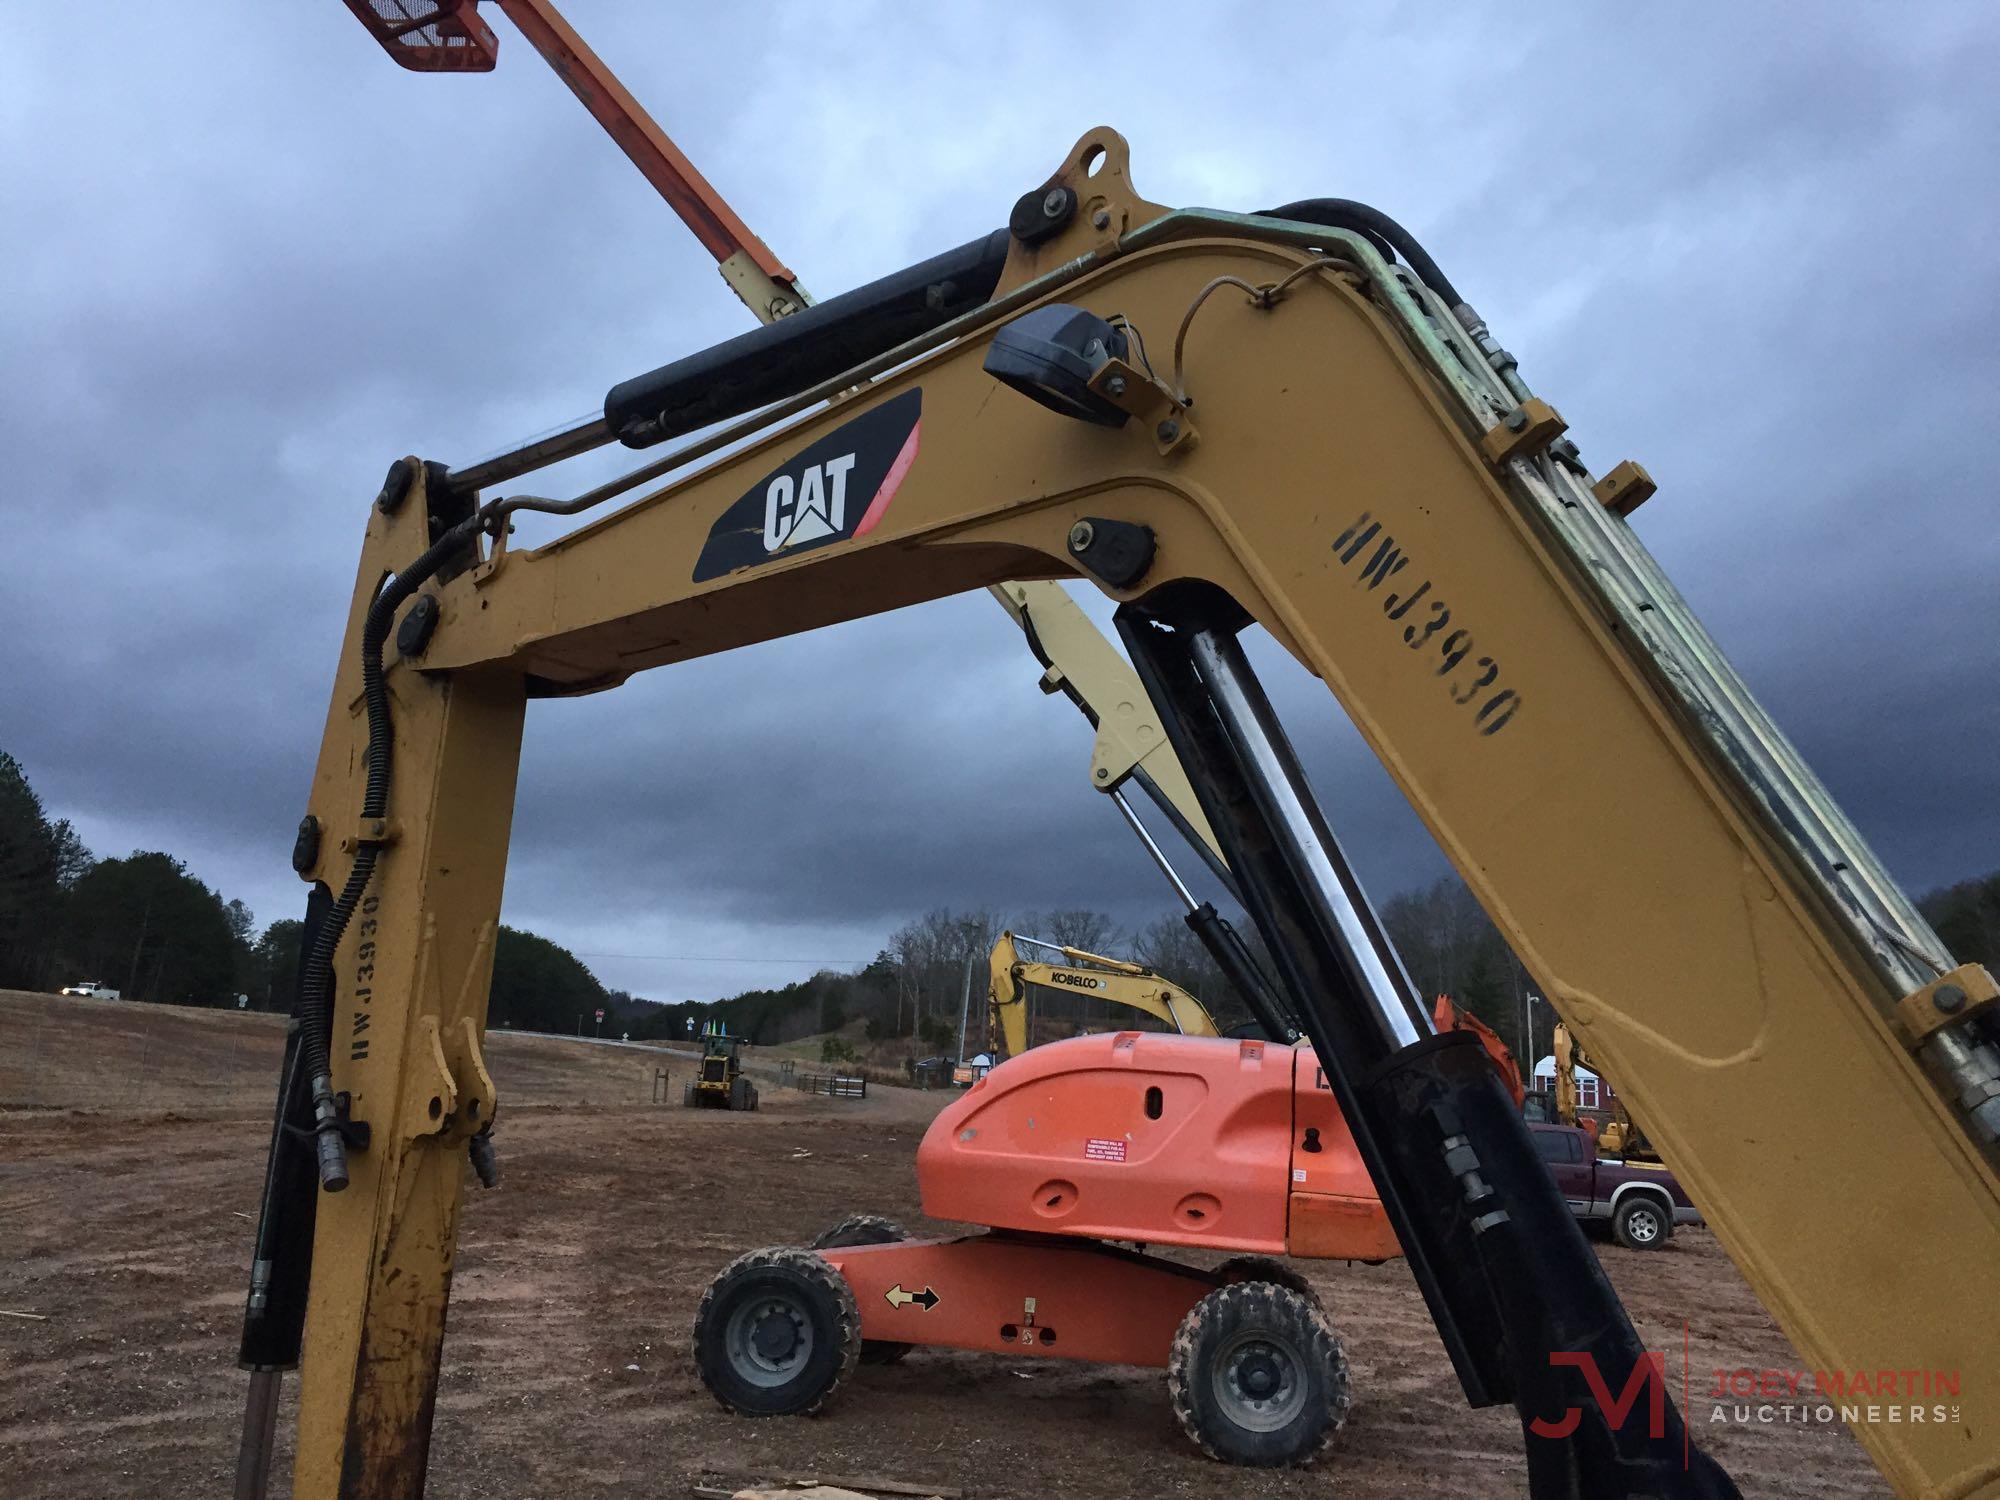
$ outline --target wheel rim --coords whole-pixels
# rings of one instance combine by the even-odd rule
[[[1649,1244],[1659,1237],[1660,1223],[1655,1211],[1649,1208],[1637,1208],[1629,1214],[1627,1222],[1628,1233],[1638,1243]]]
[[[1213,1368],[1212,1387],[1218,1406],[1235,1425],[1256,1432],[1276,1431],[1294,1420],[1305,1407],[1307,1392],[1303,1358],[1295,1347],[1269,1330],[1243,1333],[1221,1350]]]
[[[761,1290],[745,1298],[729,1315],[723,1340],[732,1369],[746,1381],[763,1389],[786,1385],[804,1369],[812,1354],[815,1342],[811,1318],[803,1302],[780,1291]]]

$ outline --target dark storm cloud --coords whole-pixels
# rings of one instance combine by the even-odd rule
[[[1155,199],[1241,208],[1317,193],[1374,201],[1418,230],[1600,466],[1638,456],[1663,483],[1638,528],[1900,878],[1919,888],[2000,865],[1994,573],[2000,559],[1983,470],[2000,371],[1990,331],[2000,210],[1989,180],[2000,28],[1984,6],[1650,9],[1530,19],[1383,7],[1139,10],[1023,6],[911,16],[896,7],[702,12],[579,2],[574,19],[809,285],[825,295],[987,230],[1083,129],[1105,119],[1132,137],[1137,186]],[[328,1],[241,16],[132,6],[78,67],[69,22],[49,7],[10,16],[0,64],[4,188],[0,522],[0,741],[102,853],[167,846],[268,921],[298,904],[283,858],[309,777],[367,501],[388,458],[412,450],[463,461],[592,409],[609,382],[740,330],[744,318],[701,253],[512,33],[490,78],[403,75]],[[534,707],[526,743],[507,914],[592,954],[865,958],[900,919],[929,905],[1104,906],[1131,922],[1165,907],[1165,889],[1084,778],[1088,731],[1063,702],[1042,698],[1012,625],[976,596],[650,675],[611,695]],[[1427,837],[1314,682],[1271,661],[1272,689],[1371,888],[1384,895],[1443,868]],[[719,993],[798,968],[599,958],[600,973],[652,993]]]

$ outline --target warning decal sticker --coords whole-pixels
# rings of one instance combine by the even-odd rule
[[[1105,1139],[1093,1138],[1086,1141],[1085,1153],[1086,1159],[1123,1162],[1127,1156],[1127,1142],[1121,1139]]]

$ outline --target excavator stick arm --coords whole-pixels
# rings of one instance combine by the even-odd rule
[[[1008,1056],[1019,1056],[1029,1045],[1027,1018],[1029,987],[1038,987],[1136,1010],[1172,1025],[1180,1034],[1213,1037],[1221,1034],[1212,1017],[1197,997],[1143,965],[1089,952],[1079,948],[1017,937],[1003,930],[989,952],[989,1044],[1002,1043]],[[1062,954],[1070,962],[1062,964],[1024,959],[1020,951],[1022,943]]]
[[[1440,1033],[1458,1030],[1467,1031],[1476,1037],[1487,1053],[1502,1083],[1518,1108],[1525,1101],[1526,1087],[1517,1061],[1496,1032],[1470,1011],[1458,1006],[1448,997],[1440,996],[1434,1006],[1433,1017],[1436,1028]]]
[[[1024,987],[1037,986],[1140,1012],[1172,1026],[1182,1035],[1213,1037],[1221,1033],[1198,998],[1149,970],[1136,975],[1116,970],[1096,970],[1035,962],[1018,962],[1011,967],[1007,992],[994,998],[994,1009],[1002,1018],[1010,1055],[1017,1055],[1026,1045]]]

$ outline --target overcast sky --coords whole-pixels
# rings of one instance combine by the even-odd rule
[[[1600,464],[1637,456],[1663,485],[1636,527],[1898,877],[1916,891],[2000,867],[2000,545],[1994,516],[2000,15],[1990,4],[1521,7],[707,5],[570,0],[570,18],[810,288],[825,297],[993,228],[1088,126],[1109,122],[1130,137],[1137,187],[1158,202],[1246,209],[1316,194],[1376,203],[1420,235]],[[101,7],[7,6],[0,32],[0,742],[101,856],[162,847],[267,922],[303,905],[286,857],[308,785],[367,507],[388,459],[411,450],[460,464],[596,408],[609,383],[740,331],[748,319],[693,241],[498,13],[502,66],[486,77],[427,78],[395,69],[335,0],[282,5]],[[1089,734],[1068,705],[1041,697],[1017,631],[980,595],[650,674],[609,695],[531,706],[505,915],[577,950],[607,982],[660,998],[710,997],[873,954],[892,927],[929,905],[1098,906],[1131,923],[1166,910],[1168,893],[1108,805],[1085,786]],[[1268,651],[1269,682],[1366,883],[1379,899],[1442,872],[1439,855],[1322,689]]]

